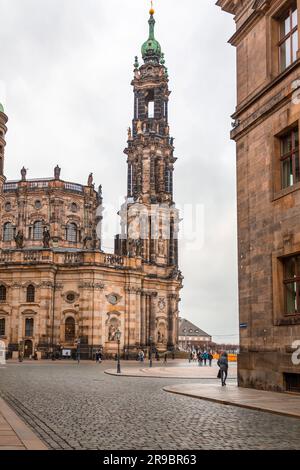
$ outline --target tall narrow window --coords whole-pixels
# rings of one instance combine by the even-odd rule
[[[129,163],[128,166],[128,196],[131,197],[133,193],[133,167],[132,163]]]
[[[11,223],[9,222],[8,222],[4,224],[3,229],[3,241],[8,242],[13,240],[13,227]]]
[[[294,2],[285,15],[281,18],[279,28],[280,28],[279,53],[279,57],[280,71],[282,72],[294,62],[295,62],[297,58],[298,42],[298,20],[296,2]]]
[[[299,145],[299,137],[298,128],[294,128],[286,134],[280,138],[281,148],[281,174],[282,188],[286,188],[292,186],[296,183],[300,181],[300,174]]]
[[[165,180],[166,192],[172,194],[173,190],[173,173],[171,169],[166,169],[165,176]]]
[[[33,336],[34,324],[34,320],[31,318],[26,318],[25,323],[25,336],[27,337],[31,337]]]
[[[65,341],[71,343],[69,342],[74,342],[75,338],[75,322],[74,318],[70,317],[69,316],[66,320],[65,325]]]
[[[5,286],[1,285],[0,286],[0,302],[5,302],[7,297],[7,290]]]
[[[35,287],[33,285],[29,285],[27,288],[26,299],[27,303],[31,303],[35,302]]]
[[[42,221],[36,221],[33,226],[33,240],[38,241],[42,240],[43,238],[43,226]]]
[[[285,301],[285,314],[288,315],[300,314],[300,256],[293,256],[295,257],[290,257],[283,260],[284,270],[284,279]]]
[[[66,237],[69,242],[77,243],[77,225],[74,223],[69,223],[67,227],[67,235]]]
[[[148,104],[148,118],[154,118],[154,101],[150,101]]]
[[[6,319],[2,318],[0,320],[0,336],[5,336],[5,320]]]

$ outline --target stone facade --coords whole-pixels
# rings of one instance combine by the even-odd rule
[[[178,267],[178,214],[173,201],[172,192],[174,153],[173,140],[169,135],[167,109],[168,95],[168,77],[160,47],[154,37],[154,16],[150,14],[150,37],[143,47],[144,63],[140,68],[136,60],[134,74],[135,113],[132,130],[128,131],[128,193],[126,202],[120,210],[122,234],[117,236],[114,255],[101,251],[102,187],[95,191],[92,173],[85,186],[61,180],[61,169],[56,167],[52,178],[30,180],[24,167],[21,171],[21,179],[7,182],[4,173],[4,154],[8,119],[0,105],[0,206],[1,228],[0,253],[0,337],[14,357],[21,350],[27,357],[35,352],[42,357],[63,349],[76,351],[79,342],[81,357],[92,357],[94,351],[101,346],[106,354],[116,354],[118,346],[116,332],[121,331],[120,347],[128,355],[135,354],[139,348],[147,349],[151,344],[160,351],[173,350],[178,343],[179,294],[182,284],[182,277]],[[154,104],[154,115],[147,111],[150,99]]]
[[[300,241],[300,189],[298,132],[300,115],[300,102],[298,96],[300,72],[300,56],[297,24],[300,10],[300,1],[272,0],[220,0],[216,3],[224,10],[235,15],[237,30],[229,42],[237,48],[237,107],[233,117],[234,121],[231,136],[237,143],[237,187],[238,209],[240,339],[239,372],[239,382],[241,386],[280,391],[300,391],[300,366],[294,353],[296,346],[295,341],[300,340],[300,274],[299,265]]]

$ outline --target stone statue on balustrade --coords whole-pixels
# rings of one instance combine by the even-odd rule
[[[24,235],[22,230],[19,230],[14,238],[16,245],[17,248],[19,249],[23,249],[24,245]]]
[[[50,248],[50,242],[51,238],[49,230],[46,228],[45,227],[43,234],[43,244],[44,248]]]

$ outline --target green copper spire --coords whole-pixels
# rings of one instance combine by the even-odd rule
[[[142,49],[142,56],[145,62],[153,60],[159,62],[159,61],[161,57],[161,47],[159,43],[155,38],[154,30],[155,28],[155,20],[152,11],[154,10],[150,10],[149,29],[149,37],[147,41],[143,44]]]
[[[4,108],[2,104],[0,102],[0,112],[4,113]]]

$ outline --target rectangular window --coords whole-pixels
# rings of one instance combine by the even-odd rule
[[[148,104],[148,118],[154,118],[154,102],[152,101],[151,100]]]
[[[300,175],[299,171],[300,167],[299,152],[299,138],[298,127],[293,129],[286,134],[280,138],[280,149],[281,171],[281,185],[282,189],[292,186],[300,181]]]
[[[300,255],[283,259],[284,273],[284,288],[285,310],[285,315],[291,315],[300,314]]]
[[[279,49],[279,57],[280,71],[282,72],[294,62],[295,62],[297,58],[298,42],[298,19],[296,1],[282,17],[279,22],[279,41],[278,45]]]
[[[0,320],[0,336],[5,336],[5,320],[6,319],[2,318]]]

